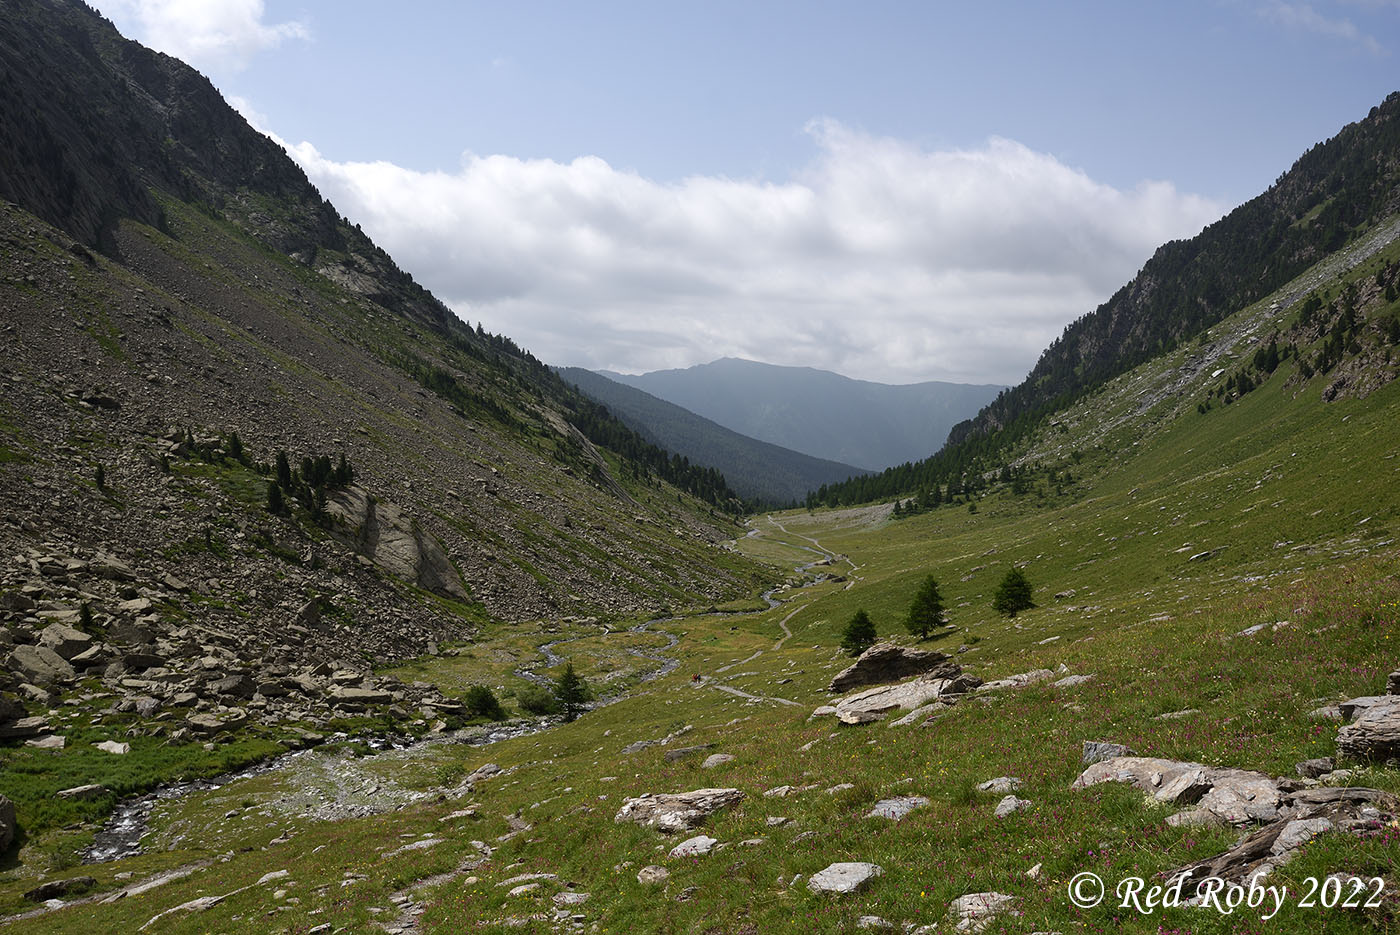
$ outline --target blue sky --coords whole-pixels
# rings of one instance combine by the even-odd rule
[[[129,36],[192,62],[262,129],[286,144],[324,194],[465,318],[509,334],[550,362],[634,371],[692,364],[727,355],[822,367],[871,380],[1017,382],[1057,332],[1124,283],[1163,240],[1186,236],[1266,187],[1302,153],[1397,90],[1400,0],[1022,4],[856,3],[419,3],[101,0],[96,5]]]

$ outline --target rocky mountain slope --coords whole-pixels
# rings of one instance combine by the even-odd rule
[[[808,493],[823,485],[864,473],[860,468],[816,458],[736,433],[710,420],[630,386],[580,368],[559,368],[560,377],[600,403],[645,437],[664,448],[686,456],[695,462],[718,469],[740,495],[772,505],[788,505],[802,501]]]
[[[1002,387],[930,382],[896,386],[854,379],[811,368],[775,366],[747,360],[727,358],[689,368],[636,375],[604,373],[609,379],[632,386],[697,414],[741,434],[820,458],[855,465],[864,470],[878,470],[925,457],[940,447],[952,426],[969,417],[995,396]]]
[[[0,407],[0,581],[13,679],[2,686],[45,700],[86,673],[127,694],[168,701],[193,691],[195,710],[221,714],[265,684],[266,718],[298,720],[330,688],[359,684],[373,664],[429,652],[442,640],[469,638],[484,621],[612,615],[748,595],[763,572],[716,545],[732,534],[733,494],[714,475],[673,469],[668,456],[609,421],[512,341],[465,327],[323,200],[283,151],[248,127],[201,76],[180,62],[123,39],[91,9],[61,0],[21,0],[0,10],[6,77],[0,84],[0,182],[13,202],[0,206],[0,309],[5,340]],[[630,443],[625,458],[590,441],[604,433]],[[327,665],[357,673],[332,684]]]

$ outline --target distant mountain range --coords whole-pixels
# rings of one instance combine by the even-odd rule
[[[973,416],[1005,387],[938,382],[892,385],[856,380],[814,368],[777,366],[743,359],[725,358],[688,368],[631,375],[602,371],[603,375],[705,417],[732,431],[816,457],[876,470],[924,458],[941,448],[953,426]]]
[[[742,435],[679,406],[596,373],[580,368],[555,368],[563,380],[574,385],[587,396],[608,407],[612,414],[651,442],[702,465],[719,469],[736,492],[748,499],[759,499],[776,505],[802,501],[810,490],[868,472],[850,465],[822,459]]]

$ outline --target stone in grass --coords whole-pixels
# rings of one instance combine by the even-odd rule
[[[860,891],[873,879],[883,874],[883,869],[875,864],[867,862],[837,862],[810,876],[807,885],[808,889],[814,893],[848,894]]]
[[[1136,756],[1135,752],[1124,745],[1115,742],[1086,740],[1083,744],[1081,763],[1086,766],[1095,763],[1119,757]]]
[[[1023,781],[1017,777],[1002,776],[980,783],[977,787],[978,791],[1006,794],[1015,791],[1021,787]]]
[[[640,797],[627,799],[615,817],[615,822],[632,822],[670,833],[693,828],[714,811],[741,801],[746,793],[734,788],[706,788],[678,794],[647,794]]]
[[[717,767],[734,760],[734,756],[729,754],[717,753],[706,758],[701,765],[703,769],[711,769]]]
[[[1030,808],[1033,803],[1029,800],[1019,798],[1014,795],[1006,795],[999,803],[994,812],[994,818],[1005,818],[1019,811]]]
[[[885,818],[897,822],[914,810],[929,804],[929,799],[922,796],[911,795],[895,797],[878,801],[866,817],[871,818]]]
[[[122,755],[126,754],[130,752],[130,743],[107,740],[96,744],[96,748],[100,750],[111,754]]]
[[[1015,897],[994,892],[984,892],[965,895],[954,900],[949,905],[949,916],[955,921],[954,930],[962,932],[981,932],[989,925],[995,916],[1008,912],[1015,901]]]
[[[666,868],[658,865],[649,865],[641,869],[637,875],[638,882],[644,885],[659,885],[664,884],[671,874]]]
[[[669,852],[669,856],[673,859],[702,856],[710,853],[718,843],[717,839],[702,835],[698,835],[680,843]]]

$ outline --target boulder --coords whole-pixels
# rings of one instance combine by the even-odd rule
[[[1081,763],[1087,765],[1118,757],[1130,757],[1136,755],[1134,751],[1124,745],[1106,741],[1095,741],[1085,740],[1083,744]]]
[[[50,648],[45,646],[18,645],[11,651],[7,664],[10,669],[30,681],[42,684],[73,680],[76,676],[76,672],[70,664]]]
[[[658,865],[648,865],[640,870],[637,875],[638,883],[645,885],[659,885],[664,884],[671,874],[666,868]]]
[[[961,670],[956,664],[949,665],[949,658],[945,653],[916,650],[886,643],[878,643],[863,652],[854,663],[835,676],[827,689],[834,693],[843,693],[859,687],[895,682],[943,668],[951,671],[940,673],[943,677],[955,677]]]
[[[844,723],[851,724],[868,723],[893,710],[914,710],[937,700],[947,700],[973,689],[980,683],[976,676],[964,675],[960,671],[952,677],[924,676],[895,685],[887,685],[868,689],[838,700],[834,706],[836,716]]]
[[[89,649],[93,643],[93,636],[61,623],[53,623],[43,629],[39,634],[40,646],[48,647],[64,660],[70,660]]]
[[[1015,901],[1015,897],[994,892],[984,892],[964,895],[952,901],[949,905],[948,912],[950,919],[954,921],[954,930],[961,932],[981,932],[990,924],[994,917],[1010,910]]]
[[[708,757],[702,762],[701,767],[705,769],[712,769],[734,760],[734,756],[729,754],[717,753]]]
[[[1386,694],[1391,695],[1400,695],[1400,671],[1396,671],[1388,674],[1387,683]]]
[[[674,859],[678,858],[702,856],[710,853],[718,843],[717,839],[702,834],[688,839],[672,848],[668,856]]]
[[[326,509],[333,523],[333,534],[380,567],[436,593],[464,600],[469,597],[459,575],[435,538],[390,502],[377,500],[361,487],[353,485],[330,496]]]
[[[858,892],[869,884],[871,880],[883,874],[883,869],[876,864],[865,862],[837,862],[812,875],[808,880],[807,887],[812,893],[826,893],[840,895]]]
[[[13,739],[22,739],[35,737],[48,730],[49,725],[46,719],[40,716],[22,718],[0,725],[0,739],[8,740]]]
[[[1203,764],[1144,757],[1118,757],[1092,764],[1072,783],[1072,788],[1084,788],[1103,782],[1123,782],[1149,793],[1158,801],[1166,804],[1195,805],[1232,824],[1271,821],[1279,817],[1281,794],[1276,782],[1262,773],[1237,769],[1208,767]]]
[[[637,798],[627,798],[615,817],[615,822],[632,822],[668,833],[678,832],[696,827],[710,814],[719,809],[739,802],[746,796],[741,790],[730,788],[704,788],[685,793],[671,794],[647,794]]]
[[[1019,798],[1014,795],[1006,795],[998,804],[994,812],[994,817],[999,819],[1008,817],[1016,812],[1030,808],[1033,803],[1029,800]]]
[[[98,784],[87,784],[58,791],[55,796],[61,798],[81,801],[95,799],[107,795],[109,791],[105,786]]]
[[[1308,779],[1315,779],[1332,772],[1335,768],[1335,763],[1332,757],[1323,757],[1301,761],[1295,765],[1295,770],[1299,776]]]
[[[897,822],[914,810],[929,804],[929,799],[924,796],[901,796],[880,800],[865,817],[872,818],[876,817],[889,819]]]
[[[85,892],[95,887],[98,883],[92,876],[79,876],[60,880],[47,881],[23,894],[23,898],[32,902],[46,902],[52,899],[60,899],[68,895]]]
[[[130,752],[130,743],[108,740],[94,744],[97,749],[110,754],[119,755],[124,755]]]
[[[981,791],[1002,794],[1013,792],[1020,788],[1023,781],[1017,777],[1001,776],[978,784],[977,789]]]
[[[1400,755],[1400,695],[1383,696],[1387,701],[1362,708],[1354,721],[1341,727],[1337,735],[1338,754],[1360,760],[1385,760]]]

